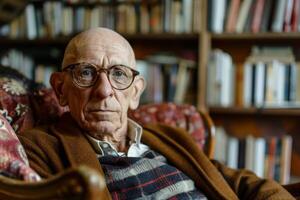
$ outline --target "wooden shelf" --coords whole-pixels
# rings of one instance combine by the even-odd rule
[[[119,4],[142,4],[140,3],[147,4],[156,4],[161,2],[161,0],[150,0],[144,1],[136,0],[118,1],[115,0],[106,2],[102,1],[98,1],[90,2],[83,0],[75,3],[65,2],[66,1],[62,2],[64,5],[66,5],[74,7],[83,6],[88,7],[92,7],[100,5],[103,6],[115,6]],[[28,2],[35,4],[42,4],[45,2],[42,0],[31,0]],[[60,0],[47,0],[50,1],[57,2],[61,2]]]
[[[257,34],[251,33],[229,33],[215,34],[211,34],[212,41],[213,40],[274,40],[278,41],[283,40],[300,40],[300,32],[279,33],[268,32],[264,33],[255,33]]]
[[[31,39],[21,38],[11,39],[13,38],[0,37],[0,44],[3,46],[19,47],[26,46],[24,47],[33,46],[65,46],[71,38],[73,36],[59,36],[55,38],[43,38]],[[138,33],[136,34],[122,34],[124,37],[130,41],[134,41],[141,40],[145,41],[150,40],[148,41],[158,40],[156,41],[165,40],[186,41],[197,41],[199,36],[197,33],[191,34],[187,34],[165,33],[154,33],[144,34]]]
[[[199,37],[199,34],[197,33],[187,33],[183,34],[175,33],[152,33],[144,34],[140,33],[134,34],[128,34],[124,33],[124,34],[121,33],[126,39],[131,40],[193,40],[197,41]]]
[[[299,117],[300,115],[300,107],[294,108],[256,108],[252,107],[250,108],[234,107],[230,107],[226,108],[222,107],[210,107],[209,110],[210,114],[215,115],[269,115],[282,117],[283,116],[295,116]]]

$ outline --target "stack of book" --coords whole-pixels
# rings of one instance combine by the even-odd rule
[[[293,105],[300,101],[299,96],[299,78],[300,80],[299,68],[296,63],[292,48],[288,47],[253,47],[251,55],[247,59],[244,65],[244,80],[243,84],[244,88],[243,100],[244,99],[243,106],[268,107],[276,107],[280,106]]]
[[[235,74],[235,68],[233,64],[231,56],[219,49],[216,49],[211,52],[209,61],[208,65],[207,76],[207,93],[206,98],[209,106],[220,106],[225,107],[232,106],[234,102]]]

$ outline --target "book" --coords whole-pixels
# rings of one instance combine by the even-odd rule
[[[282,184],[288,184],[290,181],[290,172],[291,164],[292,146],[292,137],[288,135],[284,135],[282,139],[282,147],[280,159],[280,167],[281,165],[280,177],[279,182]]]
[[[284,17],[286,5],[286,0],[278,0],[276,3],[275,11],[273,16],[273,20],[271,30],[274,32],[281,32],[283,31]]]
[[[147,5],[143,4],[141,4],[140,9],[140,32],[143,33],[149,33],[150,29],[149,22],[150,24],[150,18],[148,10]],[[170,21],[169,23],[169,21],[168,21],[164,24],[169,24],[168,26],[166,25],[165,30],[165,31],[169,31],[170,30],[166,28],[169,26]],[[167,15],[166,12],[165,15]]]
[[[280,181],[279,178],[280,180],[281,164],[281,160],[282,144],[282,136],[276,136],[276,148],[274,164],[274,174],[273,179],[277,181],[278,182]]]
[[[172,64],[164,64],[160,65],[162,66],[163,84],[164,86],[163,88],[164,100],[168,102],[170,102],[174,101],[174,98],[177,84],[176,80],[178,68],[178,64],[176,63]]]
[[[219,68],[221,68],[220,72],[221,80],[221,90],[220,105],[224,107],[227,107],[233,105],[234,87],[235,82],[233,81],[235,80],[234,77],[235,72],[234,70],[234,66],[232,62],[232,59],[230,55],[226,53],[223,53],[221,58],[222,66],[220,63]]]
[[[272,18],[271,18],[273,13],[275,1],[271,0],[265,0],[265,2],[261,21],[260,28],[260,32],[265,32],[269,31]]]
[[[284,18],[283,31],[286,32],[290,32],[291,30],[291,24],[293,9],[294,0],[287,0],[286,3]]]
[[[191,80],[191,73],[193,73],[195,72],[196,64],[193,60],[180,59],[178,67],[178,71],[176,79],[176,86],[174,98],[174,102],[180,104],[184,103],[185,98],[188,88],[189,84]]]
[[[246,22],[248,14],[249,16],[249,11],[253,2],[253,0],[244,0],[241,4],[238,16],[236,27],[236,32],[239,33],[243,32]]]
[[[245,159],[245,165],[244,167],[249,170],[253,171],[253,163],[255,162],[254,157],[254,147],[255,139],[252,135],[248,135],[245,140],[245,153],[244,157],[245,155],[244,161]]]
[[[182,32],[187,33],[191,33],[192,31],[192,26],[193,20],[192,22],[192,17],[191,13],[193,13],[193,0],[185,0],[183,1],[182,2],[182,19],[181,21],[183,26],[182,31]]]
[[[267,152],[265,153],[267,154],[266,159],[267,164],[266,165],[267,167],[265,173],[265,177],[271,179],[273,179],[275,175],[275,163],[277,139],[276,137],[270,137],[268,140]]]
[[[220,88],[219,77],[216,75],[218,74],[217,72],[218,58],[217,60],[218,54],[221,52],[217,51],[214,51],[210,53],[209,58],[207,74],[207,81],[206,88],[207,86],[206,92],[207,90],[206,98],[209,105],[218,105],[218,100],[220,97]]]
[[[171,14],[172,4],[172,0],[166,0],[161,3],[163,3],[164,11],[164,22],[163,26],[164,28],[164,32],[171,32],[171,28],[170,30],[171,24],[171,19],[172,15]],[[141,5],[145,8],[147,6],[143,5]],[[146,10],[145,12],[147,12]]]
[[[243,100],[243,104],[245,107],[249,107],[253,104],[251,102],[252,96],[252,88],[253,86],[252,81],[253,67],[252,63],[246,62],[244,65],[244,84],[244,91]]]
[[[246,155],[246,140],[245,138],[241,138],[240,140],[239,138],[238,150],[239,148],[238,155],[238,167],[239,169],[243,169],[245,168],[245,164],[246,160],[245,161]]]
[[[211,7],[212,16],[211,23],[211,31],[215,33],[221,33],[223,32],[225,16],[226,8],[226,1],[224,0],[212,0]]]
[[[275,100],[275,84],[276,86],[275,71],[273,66],[273,62],[269,62],[271,63],[267,63],[266,70],[267,68],[266,75],[266,85],[265,98],[265,102],[267,103],[274,102]]]
[[[253,166],[253,170],[256,174],[258,176],[262,178],[264,177],[264,171],[265,165],[264,167],[265,154],[266,142],[264,138],[256,138],[254,142],[254,151],[253,155],[254,155],[253,161],[254,159]]]
[[[208,70],[207,99],[208,104],[210,105],[227,107],[232,105],[234,100],[234,84],[235,86],[234,77],[235,71],[233,66],[232,59],[230,55],[221,50],[217,49],[211,52]]]
[[[253,19],[255,12],[255,7],[256,3],[255,0],[254,0],[251,5],[248,13],[248,16],[247,16],[245,24],[243,28],[243,32],[251,33],[249,32],[251,32],[251,28]]]
[[[254,33],[256,33],[260,31],[260,27],[262,19],[264,9],[265,5],[265,0],[256,0],[254,8],[253,21],[252,19],[251,30]]]
[[[214,159],[215,159],[224,164],[226,163],[226,154],[227,134],[224,128],[222,127],[218,127],[218,126],[216,127],[215,142],[216,142],[214,154]]]
[[[292,8],[291,24],[291,31],[293,32],[297,32],[298,30],[299,19],[300,5],[300,0],[294,0],[293,9]]]
[[[255,84],[254,101],[254,105],[258,107],[262,106],[264,104],[265,98],[265,83],[266,75],[265,64],[262,62],[258,61],[255,65],[256,68],[255,73]]]
[[[227,161],[227,166],[231,168],[236,169],[238,168],[238,151],[239,153],[238,144],[239,142],[237,138],[235,137],[228,137],[227,146],[226,150],[227,149],[226,153],[227,153],[226,157]]]
[[[198,33],[202,30],[201,23],[201,14],[198,13],[202,13],[200,11],[202,5],[202,1],[204,0],[194,0],[193,3],[193,17],[192,30],[194,33]]]
[[[240,0],[231,0],[229,8],[228,15],[225,28],[225,31],[230,33],[235,32],[235,29],[238,17],[238,13],[240,5]]]
[[[300,86],[300,64],[298,61],[295,65],[296,69],[296,78],[297,76],[296,83],[296,87],[295,85],[296,91],[296,95],[295,93],[296,97],[296,100],[294,101],[299,102],[300,102],[300,88],[299,90]]]
[[[33,4],[28,4],[25,9],[26,22],[26,26],[27,34],[28,39],[33,39],[37,37],[37,27],[35,15],[36,15],[35,10],[35,8]]]

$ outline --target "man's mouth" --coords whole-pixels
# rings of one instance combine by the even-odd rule
[[[89,109],[88,112],[105,112],[103,113],[108,112],[116,112],[116,111],[109,109],[103,109],[99,108],[101,109],[97,108],[95,109]]]

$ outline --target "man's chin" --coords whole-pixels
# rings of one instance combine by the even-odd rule
[[[89,130],[90,133],[93,133],[99,135],[113,135],[113,133],[115,133],[118,128],[118,126],[114,125],[116,124],[110,121],[100,121],[93,123],[89,122],[88,127],[87,125],[86,130]]]

